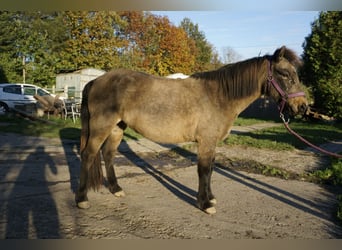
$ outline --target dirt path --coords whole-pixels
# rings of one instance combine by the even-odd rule
[[[77,142],[4,134],[0,134],[0,238],[103,238],[126,239],[144,238],[241,239],[259,238],[274,239],[321,239],[342,237],[342,229],[334,217],[337,202],[335,191],[326,187],[299,180],[287,180],[234,170],[234,159],[232,166],[218,165],[213,176],[213,189],[218,201],[216,215],[209,216],[196,208],[197,175],[195,154],[183,149],[170,151],[171,145],[158,145],[146,140],[120,144],[120,153],[116,159],[118,165],[116,169],[120,184],[126,192],[126,197],[116,198],[104,187],[98,192],[89,192],[92,207],[88,210],[80,210],[75,207],[74,195],[77,185],[80,161]],[[311,152],[305,151],[294,151],[283,154],[273,151],[239,147],[219,147],[217,151],[220,159],[246,158],[269,165],[301,172],[322,166],[326,161]]]

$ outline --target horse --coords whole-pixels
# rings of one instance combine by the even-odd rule
[[[303,114],[306,110],[308,103],[302,88],[297,72],[301,62],[294,52],[283,45],[275,51],[273,55],[265,55],[226,65],[216,70],[196,73],[185,79],[169,79],[127,69],[114,69],[86,84],[81,105],[81,143],[80,147],[81,163],[79,186],[75,196],[77,207],[84,209],[91,207],[86,193],[90,189],[96,190],[103,184],[103,175],[101,165],[101,152],[105,163],[109,191],[119,197],[125,195],[116,178],[114,167],[114,156],[123,137],[124,130],[129,127],[149,139],[161,143],[197,142],[197,163],[198,183],[197,204],[200,209],[209,214],[216,213],[215,205],[217,201],[211,190],[211,177],[214,165],[215,149],[217,143],[227,137],[237,116],[254,101],[262,95],[271,96],[281,107],[282,111],[290,115]]]

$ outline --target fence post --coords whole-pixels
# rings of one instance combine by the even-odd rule
[[[68,85],[65,85],[64,88],[64,95],[67,100],[68,98]]]

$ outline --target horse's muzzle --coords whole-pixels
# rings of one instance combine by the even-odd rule
[[[298,113],[301,115],[303,115],[307,114],[307,113],[310,109],[308,105],[304,103],[300,105],[299,105],[298,109]]]

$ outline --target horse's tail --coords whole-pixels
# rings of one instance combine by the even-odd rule
[[[81,159],[83,160],[83,152],[86,147],[88,143],[89,137],[89,123],[90,115],[88,105],[88,95],[91,88],[94,82],[94,79],[86,85],[82,93],[81,114],[81,128],[80,149]],[[101,160],[100,149],[96,154],[93,164],[89,167],[88,171],[87,188],[88,189],[98,190],[103,182],[103,174],[101,164]]]

